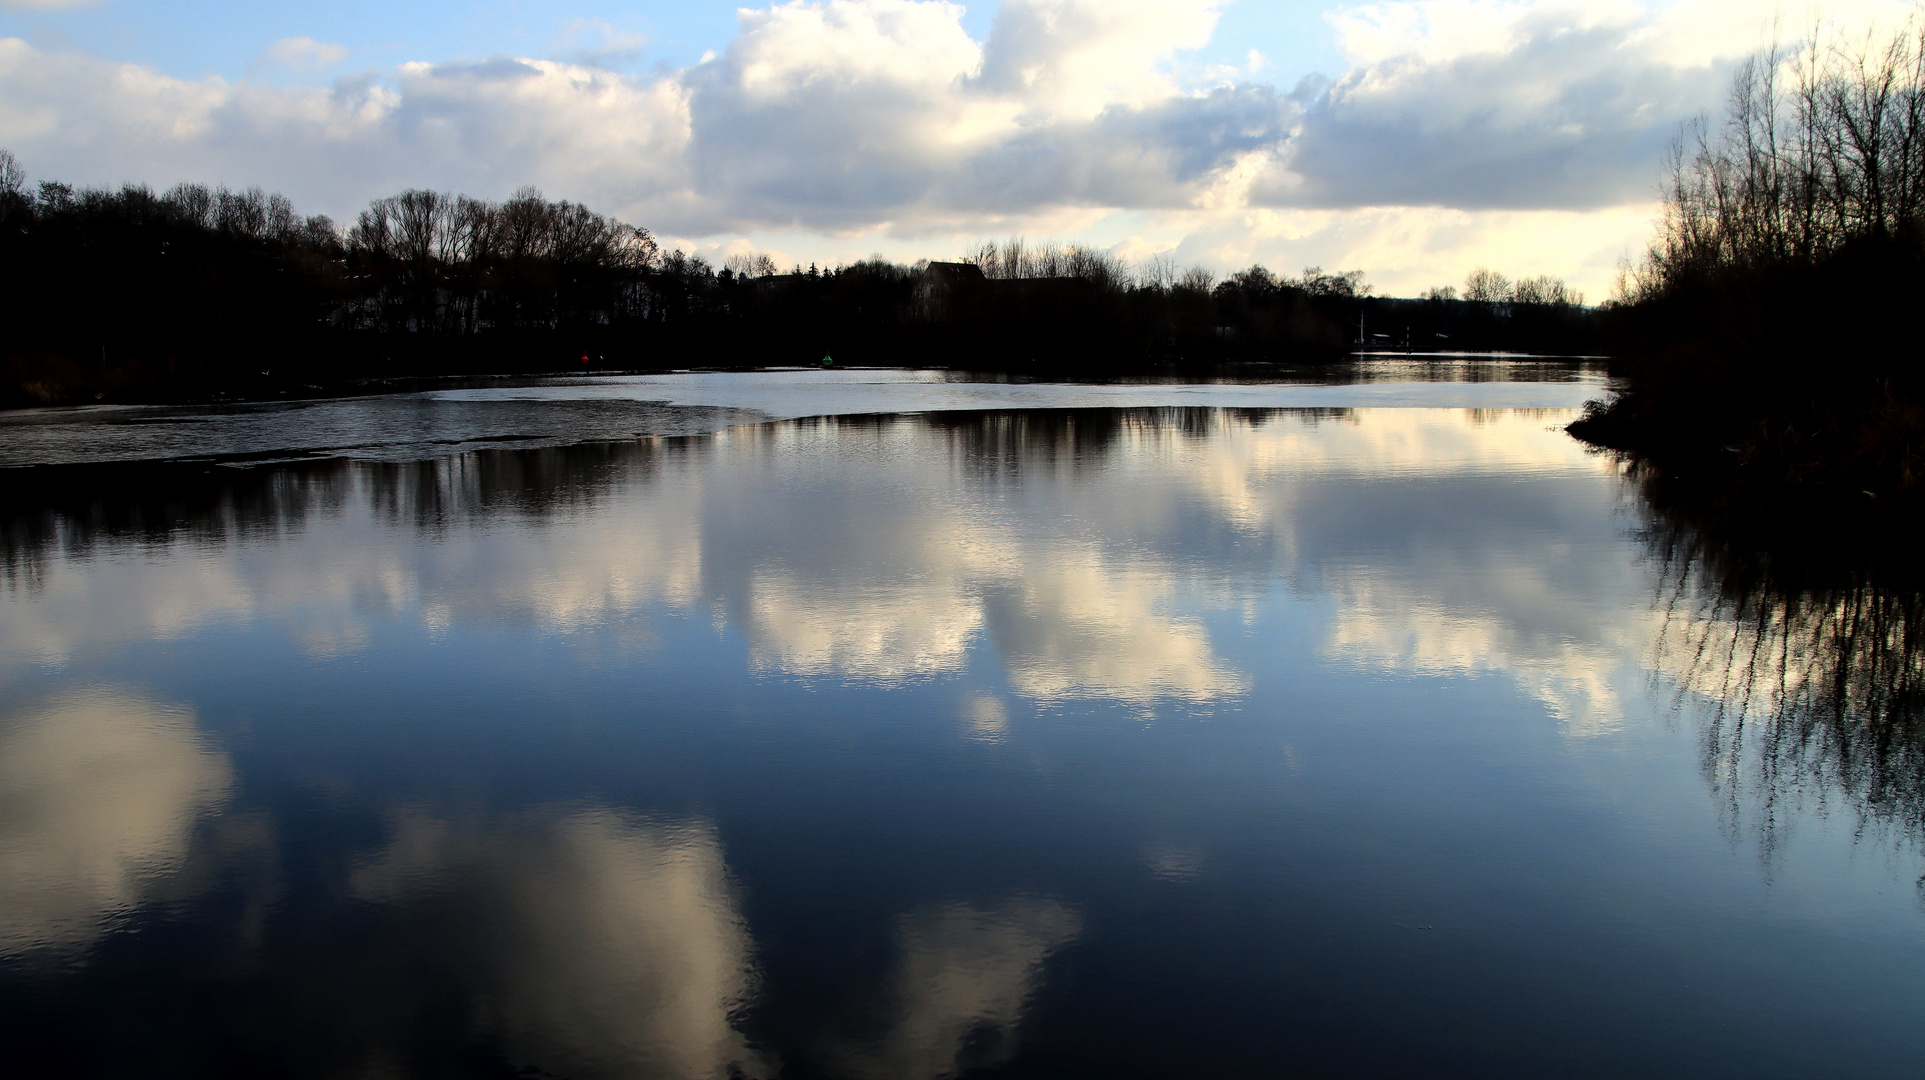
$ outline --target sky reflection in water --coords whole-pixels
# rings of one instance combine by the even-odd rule
[[[1925,1049],[1925,945],[1912,848],[1855,843],[1847,807],[1785,810],[1767,857],[1734,830],[1701,772],[1694,697],[1670,711],[1684,659],[1662,647],[1659,578],[1636,539],[1640,511],[1613,466],[1560,433],[1571,410],[1143,408],[850,416],[725,427],[714,434],[568,447],[474,451],[425,461],[328,460],[179,476],[112,505],[9,517],[0,645],[0,988],[15,1056],[110,1074],[142,1061],[190,1071],[386,1075],[937,1077],[982,1067],[1021,1075],[1257,1073],[1902,1075]]]

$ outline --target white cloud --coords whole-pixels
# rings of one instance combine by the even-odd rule
[[[891,684],[919,676],[962,671],[984,620],[980,604],[945,559],[929,560],[938,579],[849,591],[828,583],[808,583],[787,574],[759,575],[749,588],[748,631],[754,644],[753,662],[756,668],[810,676],[867,680]]]
[[[970,698],[963,706],[962,713],[968,737],[988,743],[1001,742],[1008,734],[1010,723],[1008,709],[1000,699],[991,694],[983,693]]]
[[[850,1076],[880,1080],[935,1080],[1001,1062],[1015,1050],[1015,1037],[1028,1001],[1040,984],[1044,961],[1080,935],[1083,921],[1075,910],[1054,899],[1021,897],[988,909],[962,904],[910,913],[899,921],[900,958],[889,994],[897,1009],[884,1036],[844,1052],[840,1070]]]
[[[711,227],[795,226],[833,231],[889,226],[912,231],[1078,205],[1186,205],[1230,157],[1283,136],[1278,98],[1265,88],[1246,87],[1197,97],[1182,92],[1158,66],[1176,52],[1208,41],[1214,5],[1099,5],[1076,2],[1005,3],[988,38],[979,45],[964,33],[959,6],[906,0],[833,0],[742,12],[740,36],[720,58],[686,73],[693,123],[692,164],[713,214]]]
[[[1328,17],[1351,67],[1336,82],[1309,95],[1304,124],[1274,167],[1250,189],[1252,202],[1273,206],[1424,206],[1465,210],[1592,209],[1643,201],[1653,192],[1657,164],[1680,119],[1721,110],[1734,64],[1779,36],[1803,29],[1796,21],[1776,25],[1770,7],[1736,0],[1683,0],[1658,7],[1626,0],[1399,0],[1337,10]],[[1910,6],[1902,0],[1840,0],[1824,12],[1832,24],[1854,33],[1881,22],[1891,26]]]
[[[784,98],[810,87],[876,85],[906,92],[940,87],[973,71],[980,63],[980,50],[959,25],[963,10],[959,5],[901,0],[836,0],[814,5],[797,1],[763,10],[743,9],[738,13],[740,33],[723,60],[732,80],[747,94],[763,101]]]
[[[1893,30],[1919,11],[1916,0],[1829,0],[1807,3],[1761,3],[1756,0],[1682,0],[1659,8],[1631,35],[1631,46],[1665,62],[1683,67],[1713,64],[1766,46],[1774,36],[1784,39],[1798,37],[1817,27],[1841,32],[1846,40],[1858,39],[1877,29]]]
[[[347,215],[370,199],[406,186],[434,186],[500,195],[526,182],[615,211],[665,210],[688,197],[682,151],[689,137],[685,93],[674,78],[642,83],[596,68],[545,60],[501,60],[475,64],[406,63],[382,79],[343,79],[326,88],[176,79],[139,65],[111,63],[80,54],[39,50],[19,39],[0,39],[0,143],[16,151],[37,177],[107,185],[136,180],[162,186],[189,179],[267,186],[287,193],[305,210]]]
[[[1642,248],[1659,213],[1656,202],[1641,202],[1589,210],[1468,210],[1388,206],[1357,209],[1251,209],[1219,214],[1178,214],[1149,224],[1143,248],[1168,251],[1181,263],[1237,268],[1259,262],[1289,274],[1307,265],[1366,269],[1369,282],[1383,295],[1417,295],[1431,285],[1461,285],[1468,271],[1479,265],[1499,267],[1514,277],[1547,273],[1564,276],[1593,303],[1608,297],[1619,257]]]
[[[275,87],[173,78],[147,68],[0,40],[0,138],[42,174],[95,183],[140,179],[159,184],[192,177],[286,189],[302,204],[340,215],[402,185],[447,186],[496,195],[526,181],[686,237],[781,224],[821,230],[928,227],[1051,213],[1065,206],[1185,205],[1231,158],[1282,137],[1280,98],[1266,88],[1249,86],[1185,94],[1159,66],[1177,51],[1206,43],[1215,18],[1212,4],[1097,4],[1036,0],[1005,5],[987,42],[970,40],[957,5],[909,0],[832,0],[743,11],[737,38],[721,56],[665,77],[632,79],[586,64],[511,58],[461,64],[410,62],[379,76],[337,80],[331,87]],[[289,38],[265,55],[283,65],[321,66],[342,58],[338,46]]]
[[[277,41],[262,53],[262,59],[288,67],[299,69],[323,69],[337,64],[349,55],[349,51],[345,46],[317,41],[309,37],[290,37]]]
[[[1223,413],[1180,426],[1151,417],[1120,417],[1097,455],[1015,452],[1067,437],[1045,424],[1012,417],[995,425],[810,421],[747,426],[662,451],[643,445],[596,462],[603,487],[559,490],[553,506],[500,528],[502,481],[521,482],[525,458],[470,454],[401,472],[379,465],[346,466],[287,493],[285,529],[249,531],[226,542],[90,546],[87,565],[49,556],[30,601],[17,599],[0,655],[49,661],[134,636],[182,637],[210,624],[275,628],[318,654],[350,650],[386,621],[425,627],[508,623],[572,637],[591,650],[646,642],[649,624],[671,611],[712,620],[740,637],[752,669],[773,675],[896,686],[912,680],[958,678],[992,655],[1008,679],[958,702],[968,738],[1007,739],[1031,709],[1085,700],[1141,707],[1232,702],[1262,676],[1211,618],[1249,603],[1273,580],[1335,601],[1319,635],[1325,658],[1429,676],[1502,673],[1576,733],[1607,729],[1617,718],[1616,692],[1650,634],[1649,583],[1612,552],[1621,541],[1614,467],[1559,430],[1572,413],[1398,408],[1253,419]],[[393,506],[437,506],[433,546],[388,515]],[[978,474],[1006,455],[1024,464],[1020,485]],[[1552,544],[1545,522],[1589,522]]]
[[[1506,54],[1529,42],[1539,26],[1553,26],[1565,32],[1584,33],[1602,26],[1636,23],[1646,15],[1643,6],[1627,0],[1394,0],[1339,9],[1325,16],[1338,33],[1340,47],[1353,64],[1367,67],[1400,60],[1440,65],[1473,56]]]
[[[1657,162],[1679,119],[1716,104],[1729,76],[1725,66],[1678,66],[1637,43],[1651,17],[1635,4],[1545,0],[1536,4],[1487,0],[1420,0],[1351,9],[1331,18],[1352,66],[1340,79],[1309,102],[1305,121],[1281,165],[1252,188],[1252,201],[1271,206],[1430,206],[1460,209],[1586,209],[1643,200],[1652,189]],[[1750,47],[1748,42],[1730,48],[1726,60]]]
[[[451,820],[416,811],[398,815],[389,845],[360,863],[351,874],[350,891],[359,900],[396,904],[431,903],[437,894],[458,892],[479,912],[478,929],[452,942],[476,973],[472,1010],[475,1023],[495,1029],[509,1058],[543,1071],[586,1077],[765,1075],[766,1067],[734,1025],[733,1014],[749,1001],[756,983],[751,963],[752,940],[736,905],[720,843],[708,824],[636,822],[612,810],[593,808],[565,813],[539,812]]]
[[[595,67],[616,68],[637,61],[649,41],[644,35],[621,29],[606,20],[575,19],[566,24],[550,45],[572,63]]]
[[[838,453],[847,437],[817,425],[786,423],[729,433],[719,462],[734,493],[706,501],[706,534],[731,536],[734,555],[753,566],[747,573],[713,575],[707,585],[739,620],[758,669],[786,674],[892,683],[964,671],[971,649],[987,643],[1002,656],[1012,689],[1031,700],[1099,699],[1147,706],[1168,698],[1203,703],[1242,693],[1250,681],[1221,660],[1197,619],[1173,615],[1189,584],[1167,559],[1122,559],[1069,536],[1013,530],[979,495],[932,502],[925,497],[927,434],[916,421],[883,425],[872,437],[886,452],[863,492],[823,481],[826,457]],[[832,516],[813,511],[824,504],[863,508]],[[773,512],[787,503],[795,513]]]
[[[0,719],[0,954],[84,948],[145,900],[153,899],[166,878],[186,866],[196,819],[224,805],[235,783],[229,758],[199,734],[191,714],[127,694],[97,690],[68,696],[23,714]]]
[[[977,87],[1023,101],[1026,107],[1042,114],[1092,119],[1108,108],[1150,108],[1182,93],[1175,80],[1158,68],[1178,50],[1201,48],[1210,41],[1222,0],[1008,0],[999,9],[985,48],[984,64]]]
[[[741,12],[729,45],[682,71],[621,75],[642,41],[610,24],[572,22],[549,47],[572,60],[503,57],[471,63],[416,61],[314,87],[192,79],[0,38],[0,139],[39,177],[95,183],[197,179],[284,189],[301,207],[342,216],[403,186],[429,186],[499,196],[524,182],[644,224],[692,249],[775,232],[791,261],[824,261],[847,249],[941,256],[986,233],[1066,234],[1140,250],[1172,250],[1227,270],[1247,256],[1283,265],[1358,265],[1396,289],[1459,278],[1469,261],[1564,275],[1600,298],[1614,263],[1645,235],[1658,158],[1679,119],[1720,107],[1732,62],[1771,34],[1770,12],[1749,0],[1393,0],[1338,9],[1328,17],[1346,69],[1280,89],[1262,60],[1185,75],[1184,59],[1213,39],[1216,0],[1007,0],[983,40],[969,36],[962,5],[934,0],[799,0]],[[294,37],[271,46],[265,59],[314,71],[346,58],[340,46]],[[1903,14],[1904,0],[1835,0],[1824,13],[1847,30]],[[1131,231],[1118,215],[1155,216],[1156,233]]]

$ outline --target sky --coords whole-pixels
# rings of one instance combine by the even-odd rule
[[[1721,110],[1735,66],[1763,44],[1818,21],[1855,33],[1904,20],[1915,0],[1390,0],[1361,4],[1272,0],[801,0],[769,6],[629,0],[242,3],[237,0],[0,0],[0,146],[16,152],[32,181],[167,186],[186,180],[284,191],[302,211],[348,221],[371,199],[417,186],[499,198],[526,184],[648,228],[665,242],[712,259],[762,251],[784,264],[955,257],[983,238],[1015,236],[1089,244],[1134,261],[1162,255],[1221,274],[1258,262],[1290,275],[1307,266],[1363,270],[1378,292],[1403,295],[1462,280],[1472,267],[1564,277],[1595,301],[1607,297],[1620,260],[1640,252],[1652,229],[1661,155],[1682,120]]]

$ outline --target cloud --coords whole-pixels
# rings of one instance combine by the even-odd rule
[[[821,259],[831,236],[870,252],[888,240],[960,246],[985,232],[1068,232],[1137,250],[1182,249],[1227,270],[1237,228],[1265,236],[1277,262],[1365,265],[1383,281],[1412,281],[1373,262],[1383,243],[1343,244],[1341,236],[1379,234],[1392,216],[1419,234],[1527,238],[1505,215],[1638,211],[1646,217],[1659,153],[1680,119],[1720,106],[1731,64],[1768,35],[1767,16],[1748,0],[1395,0],[1338,9],[1328,17],[1346,68],[1280,88],[1258,55],[1244,68],[1183,66],[1216,33],[1216,0],[1007,0],[980,42],[964,29],[962,5],[934,0],[799,0],[738,12],[736,37],[685,70],[621,75],[644,42],[605,23],[571,22],[549,46],[562,60],[502,56],[475,62],[416,61],[311,87],[180,79],[142,67],[0,39],[0,138],[40,175],[88,183],[198,179],[281,188],[305,208],[343,216],[400,187],[427,186],[498,196],[525,182],[636,221],[688,247],[774,230],[799,262]],[[1533,268],[1574,277],[1599,296],[1615,259],[1638,245],[1613,223],[1585,226],[1574,254]],[[346,58],[340,46],[291,37],[263,55],[286,68],[318,71]],[[1903,0],[1837,0],[1826,15],[1849,28],[1902,15]],[[1120,218],[1134,213],[1183,230],[1155,243]],[[1502,243],[1453,245],[1524,273]]]
[[[947,559],[937,558],[924,568],[936,578],[895,587],[884,586],[848,591],[828,582],[810,582],[785,573],[758,575],[749,588],[748,630],[753,644],[752,664],[759,670],[895,684],[915,677],[962,671],[983,623],[981,604]]]
[[[1353,67],[1307,104],[1304,124],[1282,160],[1250,189],[1251,202],[1269,206],[1432,206],[1459,209],[1583,209],[1643,200],[1652,188],[1657,162],[1679,119],[1716,102],[1730,75],[1725,65],[1679,66],[1639,44],[1650,17],[1635,6],[1553,2],[1530,4],[1459,0],[1425,0],[1348,10],[1331,18]],[[1728,61],[1754,44],[1729,34]]]
[[[187,864],[196,819],[223,806],[235,785],[230,759],[200,734],[191,714],[124,693],[97,691],[66,696],[40,708],[0,720],[0,955],[85,947],[148,899]]]
[[[668,76],[631,79],[589,64],[505,57],[474,63],[408,62],[385,74],[339,79],[330,87],[274,87],[172,78],[150,69],[0,39],[0,138],[41,170],[88,182],[206,178],[273,186],[337,216],[401,186],[442,186],[498,194],[527,181],[686,237],[780,225],[831,231],[897,227],[912,230],[1050,212],[1065,206],[1186,205],[1236,158],[1284,137],[1290,105],[1266,87],[1242,86],[1187,94],[1159,65],[1210,37],[1214,4],[1097,4],[1076,0],[1012,0],[983,44],[968,37],[959,5],[911,0],[831,0],[742,11],[737,36],[722,55]],[[338,46],[289,38],[265,54],[281,65],[319,67],[342,58]]]
[[[1000,699],[991,694],[984,693],[976,695],[963,704],[962,713],[968,736],[979,741],[993,743],[1002,741],[1008,734],[1010,719],[1007,708]]]
[[[1251,208],[1234,212],[1177,214],[1148,226],[1151,250],[1166,250],[1180,263],[1239,268],[1258,261],[1287,273],[1307,265],[1367,268],[1369,282],[1385,295],[1415,295],[1432,285],[1460,285],[1468,271],[1479,265],[1501,267],[1514,276],[1550,273],[1566,277],[1594,303],[1607,298],[1621,256],[1641,249],[1660,210],[1655,201],[1586,210],[1468,210],[1387,206],[1358,209]]]
[[[928,434],[917,421],[896,421],[879,427],[872,437],[889,452],[862,488],[824,480],[824,457],[846,445],[836,429],[808,423],[781,423],[730,434],[713,465],[720,480],[704,503],[703,535],[731,537],[705,585],[740,623],[757,669],[801,676],[892,684],[965,671],[973,649],[989,646],[999,653],[1014,691],[1035,701],[1106,700],[1145,706],[1170,699],[1201,703],[1243,693],[1250,681],[1219,658],[1199,621],[1169,613],[1186,584],[1169,559],[1120,557],[1065,535],[1013,529],[975,492],[957,499],[929,500],[920,456],[928,451]]]
[[[100,0],[0,0],[0,10],[13,11],[59,11],[79,9],[97,4]]]
[[[1204,44],[1214,21],[1214,4],[1114,5],[1026,0],[1004,4],[986,41],[979,45],[962,30],[960,6],[907,0],[833,0],[821,5],[790,4],[741,14],[740,34],[722,57],[687,74],[693,124],[692,165],[719,222],[733,228],[774,225],[833,230],[859,229],[887,222],[913,230],[967,219],[1047,211],[1063,205],[1183,205],[1234,155],[1282,136],[1278,99],[1264,88],[1250,88],[1193,96],[1182,93],[1157,65],[1178,50]]]
[[[935,177],[933,166],[950,166],[974,129],[995,130],[1009,120],[957,95],[960,82],[980,65],[980,50],[960,27],[960,7],[893,0],[835,0],[819,7],[796,4],[739,13],[740,33],[724,55],[686,74],[693,123],[690,164],[719,222],[740,228],[752,220],[841,228],[871,223],[923,198]]]
[[[406,63],[383,78],[349,77],[324,88],[176,79],[139,65],[111,63],[80,54],[39,50],[18,39],[0,39],[0,143],[18,152],[37,175],[107,185],[136,180],[161,186],[188,179],[262,185],[287,192],[304,210],[346,215],[377,196],[413,185],[502,194],[526,182],[615,211],[642,208],[664,213],[689,196],[682,155],[689,136],[685,94],[673,78],[640,83],[604,70],[548,60],[503,59],[471,64]]]
[[[562,54],[570,62],[585,66],[617,69],[633,63],[639,58],[649,42],[644,35],[619,29],[610,22],[577,18],[567,23],[551,43],[551,48]]]
[[[889,996],[898,1005],[887,1032],[879,1039],[843,1052],[840,1070],[853,1077],[895,1080],[934,1080],[997,1064],[1013,1055],[1024,1010],[1040,984],[1045,960],[1080,936],[1083,922],[1077,910],[1050,898],[1019,897],[987,909],[964,904],[914,911],[899,922],[899,961]]]
[[[1159,104],[1182,93],[1178,83],[1158,68],[1178,50],[1201,48],[1210,41],[1221,0],[1014,0],[1000,6],[986,45],[983,68],[973,87],[1023,101],[1029,109],[1041,114],[1090,119],[1111,108],[1142,108]]]
[[[1100,470],[1049,474],[1059,430],[1038,419],[934,425],[927,420],[774,422],[665,446],[525,455],[471,454],[400,470],[367,462],[313,475],[283,506],[245,499],[287,526],[273,546],[182,540],[133,560],[93,560],[83,571],[56,557],[41,570],[32,616],[12,620],[0,653],[53,661],[131,635],[181,639],[210,624],[275,626],[316,656],[352,651],[390,620],[436,633],[450,626],[506,623],[574,637],[587,648],[625,648],[668,612],[698,615],[740,636],[751,671],[884,686],[961,676],[992,655],[1008,682],[964,709],[973,738],[999,738],[1025,708],[1088,700],[1140,707],[1228,702],[1249,691],[1258,670],[1230,658],[1210,618],[1227,583],[1279,573],[1341,599],[1324,644],[1329,657],[1419,673],[1505,672],[1575,727],[1606,725],[1614,711],[1606,679],[1643,633],[1644,586],[1599,578],[1614,562],[1580,546],[1544,544],[1541,518],[1562,514],[1609,522],[1615,505],[1566,506],[1560,499],[1613,499],[1610,485],[1564,483],[1564,476],[1598,477],[1614,467],[1557,430],[1558,415],[1381,408],[1332,418],[1290,413],[1262,423],[1228,414],[1178,425],[1160,416],[1123,416],[1101,441]],[[1013,452],[1042,472],[1011,488],[989,477],[958,481],[938,499],[952,461],[1000,460]],[[388,505],[430,506],[435,529],[458,523],[429,547],[385,515]],[[548,511],[521,504],[529,467],[558,478]],[[1012,513],[1010,490],[1048,499],[1048,513]],[[1412,529],[1384,521],[1424,520],[1415,548],[1383,548]],[[838,466],[853,453],[873,464],[858,475]],[[486,527],[509,513],[520,527]]]
[[[262,53],[262,59],[291,68],[314,70],[330,67],[345,59],[349,54],[349,49],[340,45],[320,42],[308,37],[290,37],[277,41]]]
[[[0,624],[0,654],[56,664],[102,640],[187,637],[211,625],[278,624],[312,656],[340,655],[362,647],[379,621],[400,618],[436,631],[462,623],[505,622],[587,637],[644,625],[655,610],[708,610],[739,627],[758,672],[889,685],[961,672],[974,648],[999,649],[1016,692],[1039,701],[1110,700],[1145,706],[1170,698],[1199,703],[1243,693],[1250,680],[1222,660],[1198,618],[1172,612],[1189,586],[1172,558],[1135,558],[1055,533],[1026,534],[1001,523],[986,495],[928,504],[921,459],[932,443],[918,422],[904,420],[875,432],[892,457],[863,483],[825,480],[825,464],[842,451],[836,428],[803,422],[740,429],[663,454],[643,443],[623,455],[634,476],[663,473],[675,482],[648,482],[520,530],[460,532],[428,553],[380,516],[381,492],[431,492],[519,477],[520,458],[445,459],[408,472],[366,463],[313,477],[318,512],[303,498],[285,509],[304,523],[289,543],[258,552],[220,543],[210,551],[185,535],[167,555],[75,573],[63,560],[46,568],[32,617]],[[448,512],[487,514],[486,502],[464,503]]]
[[[468,986],[474,1020],[498,1033],[507,1056],[539,1073],[591,1077],[766,1075],[766,1068],[733,1023],[757,985],[751,962],[753,943],[732,894],[723,852],[712,827],[703,822],[637,822],[611,809],[590,809],[448,819],[416,810],[397,815],[390,843],[354,868],[348,886],[356,899],[395,905],[432,905],[451,894],[461,897],[476,918],[450,921],[469,930],[433,940],[477,972]]]
[[[1424,206],[1468,210],[1592,209],[1646,200],[1654,187],[1656,167],[1680,120],[1721,110],[1734,64],[1794,28],[1775,25],[1769,9],[1745,0],[1685,0],[1658,6],[1623,0],[1405,0],[1340,9],[1327,16],[1350,66],[1334,83],[1303,86],[1306,112],[1300,130],[1248,192],[1252,204],[1276,207]],[[1825,14],[1834,24],[1858,28],[1895,23],[1909,7],[1901,0],[1839,0]]]
[[[1623,531],[1613,464],[1561,432],[1572,411],[1382,408],[1336,413],[1121,415],[1107,431],[1025,417],[780,422],[733,428],[715,437],[613,449],[471,454],[406,468],[347,464],[266,495],[235,494],[258,517],[228,524],[237,534],[138,544],[140,558],[102,558],[134,541],[84,537],[37,569],[34,600],[0,640],[0,655],[53,660],[131,637],[183,638],[212,623],[276,630],[318,655],[354,649],[382,626],[516,625],[570,638],[592,653],[646,644],[658,619],[697,617],[742,643],[744,667],[766,675],[892,687],[1000,668],[1004,685],[972,686],[958,703],[964,736],[991,742],[1019,734],[1033,709],[1090,700],[1140,708],[1233,703],[1265,673],[1220,621],[1276,583],[1331,601],[1315,636],[1324,661],[1426,677],[1504,676],[1574,735],[1608,730],[1619,718],[1618,694],[1653,629],[1645,571],[1615,553]],[[415,528],[390,516],[393,506],[424,508]]]
[[[1498,673],[1541,704],[1569,736],[1609,732],[1622,720],[1618,691],[1652,629],[1642,568],[1607,554],[1620,541],[1615,529],[1561,531],[1546,522],[1611,521],[1618,498],[1610,483],[1572,483],[1572,479],[1598,480],[1616,468],[1561,432],[1562,411],[1547,417],[1528,409],[1461,414],[1416,409],[1363,410],[1312,432],[1276,424],[1249,433],[1227,432],[1208,478],[1241,518],[1287,532],[1299,580],[1312,581],[1334,599],[1319,651],[1326,659],[1411,675],[1459,678]],[[1367,475],[1423,475],[1419,486],[1344,485],[1339,478],[1367,463]],[[1369,538],[1358,522],[1401,519],[1405,525]]]

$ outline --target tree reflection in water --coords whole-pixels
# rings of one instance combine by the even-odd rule
[[[1823,810],[1841,799],[1858,815],[1858,831],[1913,850],[1925,850],[1925,595],[1912,557],[1896,549],[1905,523],[1843,508],[1845,515],[1792,515],[1751,498],[1709,499],[1685,482],[1633,468],[1641,499],[1651,512],[1647,539],[1659,566],[1661,622],[1654,665],[1685,694],[1709,702],[1702,731],[1703,770],[1734,831],[1755,830],[1768,861],[1783,838],[1781,830],[1797,806]]]

